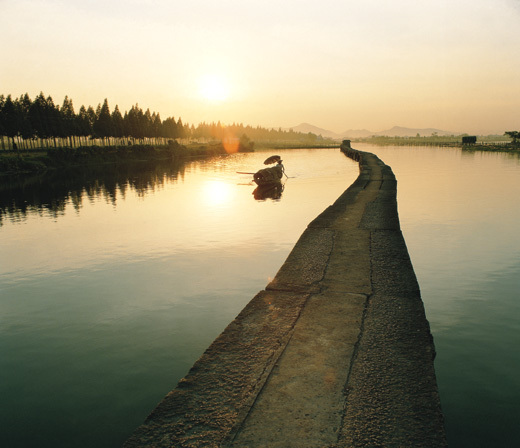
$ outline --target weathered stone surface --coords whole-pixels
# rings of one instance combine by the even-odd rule
[[[306,448],[327,446],[336,442],[342,421],[345,397],[343,389],[347,379],[351,359],[358,339],[367,297],[363,295],[328,292],[311,296],[304,309],[292,336],[283,354],[279,359],[248,417],[230,445],[234,447],[259,446],[277,448],[301,447]]]
[[[319,291],[318,283],[323,277],[333,245],[334,232],[327,228],[308,228],[304,232],[273,280],[267,287],[268,291],[273,289],[280,290],[303,291],[314,292]]]
[[[392,447],[446,447],[446,442],[433,365],[434,348],[414,272],[404,245],[400,232],[379,231],[373,233],[372,243],[373,263],[373,282],[374,294],[370,297],[356,358],[353,362],[349,380],[346,412],[338,446],[357,447],[379,446]]]
[[[169,393],[141,426],[123,446],[129,447],[186,447],[219,446],[249,410],[263,384],[291,336],[295,324],[308,297],[307,295],[273,291],[262,291],[251,301],[237,317],[212,344],[195,364],[185,378],[180,381],[176,389]]]
[[[399,225],[396,198],[396,181],[391,169],[373,155],[342,146],[342,152],[360,163],[360,175],[348,190],[310,224],[271,283],[251,301],[195,364],[187,376],[160,404],[126,443],[125,447],[300,447],[446,447],[446,441],[433,363],[434,347],[415,275]]]

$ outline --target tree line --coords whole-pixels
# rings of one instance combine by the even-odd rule
[[[517,144],[520,139],[520,131],[506,131],[504,135],[505,135],[512,139],[512,143],[515,144]]]
[[[184,124],[180,118],[169,117],[162,121],[159,113],[153,112],[148,109],[144,110],[136,104],[122,114],[117,104],[111,112],[107,98],[95,108],[82,105],[76,114],[72,100],[66,95],[61,105],[56,105],[51,96],[45,96],[42,91],[33,101],[27,93],[13,100],[12,95],[0,95],[0,132],[2,149],[18,149],[19,145],[24,149],[44,147],[72,147],[87,146],[95,144],[103,146],[128,144],[137,141],[144,143],[159,145],[173,139],[218,140],[228,137],[242,137],[251,140],[317,143],[322,137],[311,133],[305,134],[287,130],[245,126],[241,124],[224,125],[220,123],[201,123],[197,126]]]
[[[200,123],[197,127],[191,126],[187,134],[190,138],[197,139],[203,138],[220,140],[229,136],[247,136],[247,138],[254,141],[271,142],[297,142],[311,144],[325,141],[322,137],[312,133],[302,133],[293,131],[292,129],[284,130],[280,128],[276,129],[269,129],[258,126],[254,127],[249,125],[239,124],[234,123],[230,125],[223,125],[219,122],[215,123]]]
[[[117,104],[111,112],[106,98],[95,110],[92,106],[81,106],[77,114],[74,109],[73,101],[66,95],[61,106],[55,104],[51,96],[45,96],[42,92],[32,101],[27,93],[13,100],[11,95],[6,96],[0,95],[0,135],[9,138],[12,147],[16,147],[16,141],[21,142],[26,147],[35,147],[62,146],[66,145],[73,147],[89,144],[89,140],[97,139],[108,145],[121,142],[117,140],[130,139],[171,139],[182,138],[185,133],[185,127],[180,118],[176,121],[172,116],[162,121],[159,114],[149,110],[143,111],[138,104],[122,114]]]

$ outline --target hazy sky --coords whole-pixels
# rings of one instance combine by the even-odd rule
[[[137,102],[142,107],[195,124],[205,121],[239,122],[267,127],[289,127],[304,122],[335,131],[365,128],[378,131],[397,125],[416,128],[431,127],[458,132],[487,133],[520,130],[520,0],[208,0],[0,0],[0,94],[18,96],[26,92],[33,98],[42,91],[60,105],[65,95],[72,98],[77,112],[82,104],[96,106],[107,97],[111,110],[117,103],[123,112]]]

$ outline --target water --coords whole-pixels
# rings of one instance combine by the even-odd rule
[[[358,175],[358,166],[336,150],[294,150],[281,152],[289,176],[280,200],[254,200],[249,177],[235,172],[256,170],[271,152],[239,155],[166,167],[151,166],[114,172],[71,173],[63,179],[41,179],[0,193],[0,447],[117,447],[123,442],[250,299],[273,277],[307,224],[339,196]],[[418,147],[381,147],[358,144],[357,148],[375,153],[391,166],[397,177],[400,220],[421,289],[437,350],[436,369],[450,447],[508,447],[519,445],[520,356],[518,352],[520,316],[520,233],[520,166],[519,157],[501,153],[467,153],[458,149]]]
[[[520,445],[520,377],[518,373],[520,366],[520,209],[520,157],[505,153],[466,152],[453,148],[438,148],[382,147],[358,145],[359,149],[373,152],[391,166],[398,180],[398,203],[401,225],[419,283],[435,342],[437,356],[435,364],[449,443],[452,447],[511,447]]]
[[[358,166],[335,149],[282,152],[289,176],[280,200],[254,200],[251,176],[235,173],[239,171],[255,171],[272,152],[237,155],[164,168],[154,166],[114,173],[71,173],[63,179],[42,179],[1,194],[0,261],[0,447],[119,447],[235,316],[276,273],[308,223],[339,196],[358,175]]]

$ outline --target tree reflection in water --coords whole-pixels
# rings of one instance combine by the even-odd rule
[[[69,202],[79,212],[85,199],[92,200],[103,197],[108,202],[115,203],[118,192],[123,198],[129,189],[135,191],[139,196],[143,196],[159,187],[164,186],[166,181],[173,182],[184,177],[187,162],[179,161],[161,162],[144,162],[114,166],[114,165],[62,170],[30,177],[26,176],[5,177],[0,184],[0,226],[6,218],[15,221],[25,220],[29,213],[46,214],[56,217],[64,214],[65,207]]]

